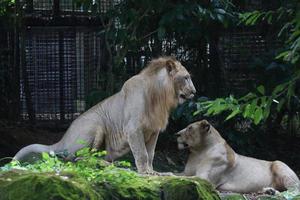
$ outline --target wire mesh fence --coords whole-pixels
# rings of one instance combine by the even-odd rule
[[[21,106],[21,118],[28,119],[29,115],[26,100],[26,95],[24,87],[24,73],[27,73],[28,82],[30,95],[35,117],[38,120],[59,120],[64,119],[69,120],[73,119],[85,110],[85,97],[90,90],[96,87],[96,72],[99,67],[100,49],[100,38],[93,29],[87,30],[86,28],[54,27],[49,28],[35,27],[26,31],[25,39],[26,71],[21,72],[20,92]]]
[[[225,77],[227,84],[231,91],[235,91],[237,93],[244,94],[247,90],[257,79],[257,71],[256,73],[253,67],[257,58],[264,56],[262,55],[268,56],[267,55],[272,49],[276,49],[282,46],[282,41],[276,37],[271,38],[262,32],[259,27],[253,28],[238,28],[227,31],[221,38],[220,44],[221,48],[221,54],[223,63],[223,67],[225,72]]]
[[[58,7],[61,13],[68,12],[76,12],[77,14],[82,13],[91,13],[92,11],[98,13],[104,13],[112,6],[117,2],[119,2],[120,1],[112,0],[96,0],[89,2],[92,4],[89,4],[87,0],[86,2],[87,4],[83,4],[79,5],[77,0],[20,0],[21,5],[25,8],[30,9],[28,10],[33,9],[30,11],[51,11],[55,8]]]
[[[18,85],[18,77],[14,67],[14,36],[11,30],[0,26],[0,118],[9,119],[14,119],[18,115],[17,110],[19,101],[18,100],[18,94],[16,94]]]

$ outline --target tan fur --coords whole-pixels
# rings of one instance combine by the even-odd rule
[[[229,167],[233,167],[235,163],[235,153],[231,147],[226,143],[225,144],[226,152],[227,156],[228,164]]]
[[[284,163],[280,161],[266,161],[240,155],[234,152],[232,148],[225,141],[214,127],[209,124],[206,120],[202,120],[202,121],[191,124],[186,128],[177,133],[179,135],[178,140],[178,148],[188,147],[190,151],[190,154],[183,174],[189,176],[197,176],[207,180],[214,184],[217,189],[225,191],[230,191],[244,193],[255,192],[263,190],[263,188],[272,187],[277,190],[282,191],[292,187],[296,189],[300,189],[299,180],[295,173]]]
[[[142,72],[126,81],[122,87],[121,91],[99,103],[78,117],[71,125],[63,137],[58,143],[49,146],[43,145],[31,145],[24,148],[16,154],[15,159],[24,160],[34,154],[46,151],[56,151],[54,152],[66,151],[70,154],[69,158],[73,157],[75,152],[84,147],[88,147],[100,149],[105,149],[107,152],[106,160],[111,161],[123,155],[131,150],[134,156],[138,171],[142,173],[152,173],[153,169],[152,165],[155,148],[159,132],[165,129],[167,125],[169,114],[172,108],[176,107],[178,103],[182,103],[187,99],[193,98],[195,91],[194,86],[186,69],[178,61],[173,58],[167,57],[161,57],[152,61]]]

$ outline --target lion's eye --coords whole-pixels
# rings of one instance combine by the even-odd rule
[[[191,76],[187,75],[183,78],[188,81],[190,78],[190,77]]]

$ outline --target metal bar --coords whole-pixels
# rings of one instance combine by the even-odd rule
[[[63,30],[59,30],[59,78],[60,96],[60,120],[63,122],[65,119],[65,112],[64,95],[64,41]]]
[[[60,1],[58,0],[53,0],[53,14],[54,18],[56,18],[60,16]]]
[[[26,0],[26,12],[31,14],[32,13],[33,13],[34,8],[33,4],[33,0]]]
[[[24,27],[21,26],[20,43],[20,62],[22,71],[22,75],[24,84],[24,88],[25,94],[27,111],[28,113],[30,122],[33,124],[35,123],[35,113],[34,111],[32,99],[30,87],[29,83],[27,69],[26,64],[26,60],[25,41],[25,36],[26,38]]]
[[[20,31],[19,26],[19,22],[20,18],[17,16],[19,16],[19,12],[20,4],[19,0],[15,0],[15,7],[14,30],[13,37],[14,37],[12,46],[14,46],[13,51],[13,62],[12,60],[13,70],[13,77],[14,81],[12,81],[14,85],[12,88],[13,88],[13,97],[16,97],[12,99],[14,105],[15,105],[13,109],[13,118],[18,119],[20,116],[20,110],[21,106],[20,97],[20,55],[19,36]]]

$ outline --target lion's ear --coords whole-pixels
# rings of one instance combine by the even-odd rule
[[[166,61],[166,68],[168,73],[170,74],[176,71],[177,70],[175,62],[172,60],[170,59]]]
[[[210,128],[210,123],[206,120],[202,120],[200,123],[201,129],[205,131],[206,132],[208,132]]]

